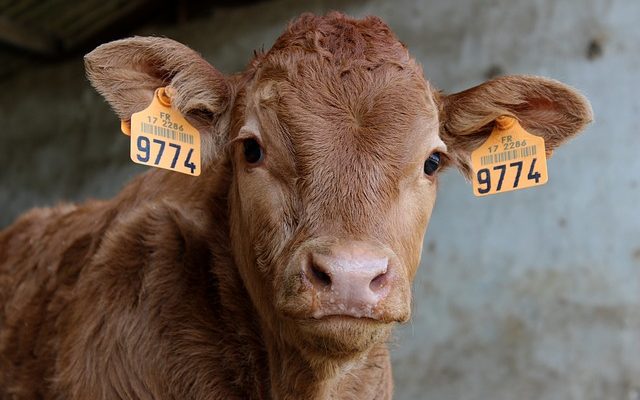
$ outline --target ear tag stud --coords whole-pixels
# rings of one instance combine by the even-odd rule
[[[501,116],[495,119],[495,127],[485,142],[470,154],[473,172],[473,191],[476,196],[484,196],[543,185],[548,181],[546,152],[543,138],[527,132],[513,116]]]
[[[156,89],[152,101],[146,109],[132,115],[130,121],[121,121],[121,130],[126,134],[131,136],[130,155],[132,161],[136,163],[178,172],[194,176],[200,175],[201,169],[201,143],[200,134],[197,129],[192,126],[177,109],[173,108],[171,104],[170,88],[161,87]]]

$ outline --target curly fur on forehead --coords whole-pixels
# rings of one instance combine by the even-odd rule
[[[329,123],[337,124],[341,129],[368,131],[370,139],[378,133],[394,131],[400,135],[413,125],[417,116],[422,115],[437,122],[437,111],[430,86],[423,76],[421,67],[383,21],[376,17],[370,17],[360,20],[352,19],[340,13],[334,12],[323,17],[310,14],[305,14],[293,21],[268,52],[257,54],[243,78],[254,81],[247,90],[253,94],[249,100],[276,110],[281,123],[287,124],[292,119],[305,119],[304,124],[312,130],[317,130],[310,126],[315,121],[327,128]],[[241,94],[238,106],[243,109],[247,103]],[[390,123],[395,129],[388,129]]]
[[[262,67],[277,64],[293,55],[308,54],[319,54],[337,68],[342,75],[355,68],[374,69],[386,64],[393,64],[401,69],[408,68],[412,69],[416,68],[416,64],[411,58],[406,48],[396,37],[389,28],[380,18],[371,16],[360,20],[356,20],[336,12],[323,16],[318,16],[310,14],[304,14],[292,22],[267,53],[256,55],[257,66]]]

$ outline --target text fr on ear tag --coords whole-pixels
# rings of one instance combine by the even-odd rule
[[[194,176],[200,175],[201,169],[201,144],[200,133],[184,117],[180,112],[171,106],[171,100],[168,88],[163,87],[156,89],[152,100],[148,107],[141,111],[133,114],[130,121],[121,121],[121,128],[124,133],[131,136],[130,155],[132,161],[136,163],[178,172]]]
[[[482,145],[472,152],[471,157],[473,173],[473,191],[476,196],[484,196],[542,185],[548,181],[545,147],[543,138],[527,132],[513,116],[500,116],[495,121],[495,127],[487,139]]]

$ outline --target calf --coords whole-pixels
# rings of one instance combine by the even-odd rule
[[[410,285],[418,267],[424,235],[435,200],[438,172],[451,164],[470,176],[470,153],[488,137],[497,116],[515,116],[527,130],[544,138],[548,152],[581,130],[592,119],[588,101],[571,88],[553,80],[527,76],[503,76],[457,94],[446,95],[434,90],[424,78],[420,67],[382,21],[372,16],[358,21],[335,13],[320,17],[305,14],[292,23],[267,53],[257,54],[243,73],[226,77],[189,48],[166,38],[136,37],[102,45],[85,57],[88,78],[124,122],[151,102],[155,88],[166,87],[174,106],[198,129],[202,137],[202,173],[197,178],[155,168],[136,178],[111,200],[32,210],[0,234],[0,395],[1,399],[296,399],[327,398],[386,399],[392,397],[392,379],[386,342],[394,325],[410,319]]]

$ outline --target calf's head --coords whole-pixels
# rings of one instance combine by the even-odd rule
[[[419,263],[424,235],[436,197],[438,172],[452,164],[468,177],[470,152],[485,140],[496,116],[514,115],[528,131],[544,137],[548,152],[579,131],[592,119],[588,101],[572,89],[554,80],[525,76],[501,77],[457,94],[446,95],[434,90],[424,77],[420,67],[382,21],[373,17],[355,21],[337,13],[322,17],[306,15],[293,22],[267,53],[257,55],[242,74],[225,77],[190,49],[165,38],[133,38],[102,45],[85,58],[89,77],[124,121],[148,104],[156,87],[171,86],[174,106],[194,122],[203,136],[205,164],[201,178],[183,177],[204,183],[225,164],[232,175],[228,191],[230,238],[235,264],[266,329],[279,339],[311,356],[344,357],[355,355],[386,339],[391,325],[410,318],[410,285]]]

